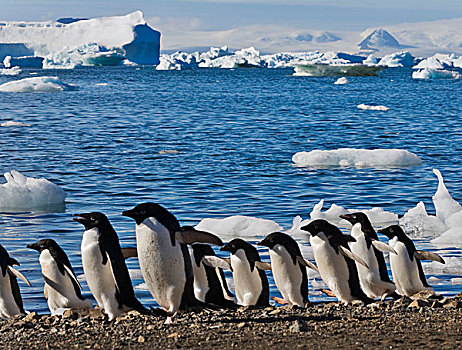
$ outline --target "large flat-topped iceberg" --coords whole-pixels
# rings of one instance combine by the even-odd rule
[[[406,167],[417,166],[422,163],[421,159],[415,154],[405,150],[397,149],[376,149],[372,150],[360,149],[343,148],[335,150],[313,150],[309,152],[298,152],[292,157],[292,161],[299,166],[323,167],[338,166],[373,167]]]
[[[137,11],[124,16],[95,18],[87,20],[78,20],[68,24],[57,22],[0,22],[0,61],[7,56],[20,57],[18,56],[33,55],[43,57],[54,56],[58,53],[66,52],[78,48],[85,47],[89,44],[97,44],[104,48],[105,52],[114,50],[129,60],[139,64],[159,64],[160,33],[148,26],[141,11]]]

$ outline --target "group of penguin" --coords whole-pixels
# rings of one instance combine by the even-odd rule
[[[121,248],[117,234],[106,216],[99,212],[75,214],[73,220],[85,226],[81,246],[82,266],[88,286],[99,307],[113,320],[124,312],[134,309],[143,314],[163,315],[170,324],[176,312],[199,306],[233,307],[237,305],[248,306],[268,306],[270,298],[268,281],[265,270],[271,270],[282,298],[272,297],[277,303],[305,307],[308,302],[308,288],[307,267],[317,271],[329,289],[323,292],[347,304],[355,300],[371,303],[377,298],[411,296],[423,290],[432,290],[426,280],[420,260],[444,261],[438,254],[417,250],[412,241],[397,224],[377,231],[389,238],[389,245],[381,242],[367,216],[360,212],[340,216],[353,225],[350,236],[343,234],[341,230],[325,220],[317,219],[300,228],[308,233],[316,264],[304,259],[297,242],[285,232],[273,232],[257,244],[269,248],[270,263],[262,262],[256,248],[238,237],[224,245],[220,238],[210,233],[197,230],[189,226],[181,226],[175,216],[161,205],[154,203],[144,203],[122,213],[136,221],[136,248]],[[92,301],[82,296],[80,284],[66,254],[53,239],[43,239],[26,247],[38,251],[44,282],[44,294],[51,312],[64,308],[92,308]],[[0,245],[0,317],[8,318],[24,312],[17,277],[29,284],[25,276],[12,266],[20,264]],[[137,256],[143,277],[150,292],[161,308],[147,309],[136,299],[125,260]],[[223,269],[232,271],[235,288],[235,296],[229,291]],[[218,258],[210,245],[221,246],[221,250],[230,252],[230,258]],[[383,252],[389,252],[393,283],[389,277]]]

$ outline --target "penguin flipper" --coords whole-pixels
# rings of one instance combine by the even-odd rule
[[[396,250],[387,244],[378,240],[374,240],[373,238],[372,243],[372,245],[378,250],[382,252],[388,252],[397,255],[397,254]]]
[[[196,230],[193,228],[187,227],[175,232],[175,239],[184,244],[203,243],[216,245],[223,246],[222,240],[217,236],[208,232]]]
[[[429,260],[445,264],[445,262],[443,258],[439,255],[435,253],[420,250],[416,250],[414,253],[414,255],[417,259],[422,260]]]
[[[357,262],[367,268],[369,268],[369,267],[365,261],[357,255],[352,252],[348,249],[342,246],[339,246],[339,250],[341,254]]]
[[[226,269],[232,271],[232,269],[229,258],[222,258],[215,256],[209,256],[207,255],[203,257],[201,261],[206,265],[215,268],[217,267]]]
[[[137,248],[130,247],[128,248],[121,248],[124,259],[132,258],[134,257],[138,257],[137,250]]]
[[[297,256],[296,258],[299,263],[303,266],[308,267],[315,271],[319,273],[319,269],[318,268],[315,264],[308,260],[307,260],[300,256]]]
[[[77,285],[80,289],[80,290],[84,290],[83,289],[80,283],[76,277],[74,273],[67,265],[63,265],[65,269],[71,278]]]
[[[269,263],[259,261],[255,261],[255,265],[258,269],[263,270],[271,270],[272,268],[271,269],[271,264]]]
[[[27,279],[22,273],[10,266],[8,266],[8,269],[10,273],[16,277],[21,279],[22,280],[30,287],[32,286],[28,279]]]

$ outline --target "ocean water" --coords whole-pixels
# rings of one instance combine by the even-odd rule
[[[323,197],[327,206],[333,203],[349,208],[368,208],[377,206],[401,215],[422,200],[432,213],[431,197],[438,186],[431,169],[438,168],[445,178],[446,185],[455,199],[462,200],[461,154],[462,148],[462,84],[461,80],[413,81],[410,69],[387,69],[378,77],[351,77],[349,85],[334,85],[335,78],[292,77],[290,70],[224,70],[158,71],[150,67],[99,67],[62,71],[25,70],[19,77],[42,75],[58,76],[64,82],[78,85],[78,90],[58,93],[0,93],[0,122],[11,120],[27,123],[30,127],[0,127],[0,172],[15,169],[28,176],[47,178],[62,187],[68,194],[65,211],[0,213],[0,242],[21,264],[20,270],[31,280],[33,287],[29,288],[20,282],[25,308],[32,311],[49,312],[43,294],[43,283],[37,253],[24,247],[41,238],[54,238],[67,253],[78,275],[82,274],[80,247],[83,226],[72,221],[72,213],[100,211],[107,215],[118,233],[123,246],[135,246],[134,221],[121,216],[121,212],[145,201],[158,202],[173,212],[183,225],[196,225],[203,217],[222,218],[233,215],[245,215],[273,220],[289,229],[296,214],[308,219],[313,206]],[[400,148],[416,153],[424,161],[419,167],[384,169],[344,167],[318,168],[296,168],[290,159],[295,152],[317,149],[334,149],[342,147],[363,148]],[[436,251],[453,262],[449,269],[433,268],[426,272],[436,291],[449,295],[462,291],[462,285],[452,284],[462,271],[462,255],[459,247],[435,247],[430,244],[431,235],[415,238],[418,248]],[[384,105],[390,108],[389,112],[363,111],[356,108],[359,103]],[[127,262],[133,273],[133,285],[138,286],[143,282],[135,259]],[[136,295],[147,305],[156,305],[146,288],[136,288]],[[245,238],[253,244],[262,237],[257,235]],[[278,295],[270,275],[271,295]],[[0,83],[18,78],[0,76]],[[309,250],[307,241],[299,237],[299,243]],[[259,249],[264,259],[268,259],[267,249]],[[312,300],[324,299],[314,293]],[[83,283],[85,294],[89,294],[88,287]]]

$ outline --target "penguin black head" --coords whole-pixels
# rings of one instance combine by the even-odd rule
[[[227,244],[220,248],[221,251],[228,251],[232,254],[235,254],[239,249],[243,249],[246,252],[250,250],[256,250],[257,249],[250,244],[241,239],[237,238],[231,241]]]
[[[339,216],[339,217],[348,221],[353,225],[354,225],[357,223],[361,223],[362,226],[365,226],[370,222],[366,214],[365,214],[361,212],[354,212],[356,213],[344,214]]]
[[[317,219],[309,223],[308,225],[301,227],[302,230],[307,231],[314,237],[318,235],[319,233],[323,232],[327,235],[328,234],[335,233],[340,230],[339,229],[325,220],[321,219]]]
[[[18,261],[17,260],[10,257],[9,254],[4,247],[0,244],[0,266],[3,277],[6,275],[7,267],[12,265],[16,265],[18,266],[20,265]]]
[[[100,227],[100,226],[109,224],[110,225],[108,218],[102,213],[98,212],[91,212],[93,213],[74,214],[74,216],[73,220],[82,224],[83,224],[86,230],[89,230],[96,227]]]
[[[27,245],[27,248],[31,249],[36,250],[39,252],[41,252],[47,249],[51,251],[51,250],[55,251],[56,250],[61,250],[61,249],[57,243],[52,239],[44,239],[40,240],[35,243]]]
[[[270,234],[264,239],[258,243],[257,244],[257,245],[264,246],[268,247],[269,249],[273,249],[275,245],[281,245],[285,247],[291,246],[295,244],[296,246],[296,243],[294,239],[288,235],[284,233],[280,232],[275,232]]]
[[[173,214],[166,209],[160,205],[156,203],[143,203],[138,205],[133,209],[122,212],[122,215],[135,219],[137,225],[141,224],[148,218],[154,218],[167,228],[171,232],[179,230],[180,226],[178,221]]]
[[[401,242],[404,239],[408,238],[401,227],[398,225],[392,225],[382,229],[379,229],[377,232],[386,236],[390,239],[397,237]]]
[[[191,247],[196,265],[199,267],[204,256],[214,256],[216,255],[211,246],[206,244],[192,244]]]

